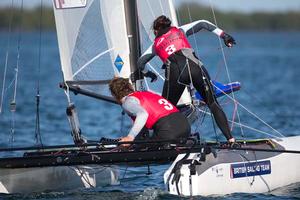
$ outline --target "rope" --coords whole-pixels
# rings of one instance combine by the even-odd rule
[[[11,30],[13,15],[13,10],[14,0],[11,1],[10,10],[11,11],[10,13],[9,26],[7,47],[6,51],[5,62],[4,72],[3,77],[3,81],[1,97],[0,108],[0,114],[2,113],[2,109],[4,97],[5,89],[6,78],[8,65],[9,50],[10,48]]]
[[[238,106],[237,102],[235,100],[234,105],[234,110],[232,116],[232,122],[231,127],[231,131],[233,131],[234,125],[234,123],[233,123],[235,120],[236,115]]]
[[[282,137],[284,137],[284,135],[270,125],[259,117],[244,106],[236,100],[229,95],[227,94],[215,85],[212,83],[214,86],[215,87],[219,90],[223,92],[222,93],[232,100],[234,102],[235,102],[244,109],[250,114],[252,115],[264,124],[275,132],[279,134]],[[241,124],[241,122],[239,119],[239,123]],[[237,113],[238,115],[238,112]]]
[[[72,167],[68,167],[73,170],[82,178],[81,180],[87,184],[87,186],[89,186],[91,188],[95,188],[96,186],[95,184],[91,183],[91,180],[93,181],[93,179],[92,179],[90,180],[89,176],[89,172],[83,168],[82,169],[77,166],[70,166]],[[86,186],[84,187],[88,188]]]
[[[164,81],[165,81],[165,79],[153,66],[149,63],[147,63],[148,66],[151,70],[152,71],[157,75]]]
[[[228,121],[230,122],[243,127],[248,129],[251,130],[267,135],[272,137],[277,138],[279,139],[280,137],[273,135],[261,130],[257,129],[254,128],[241,123],[236,122],[229,120]],[[212,114],[199,108],[198,109],[199,111],[207,115],[212,115]]]
[[[241,158],[244,168],[246,168],[246,164],[245,160],[246,161],[249,163],[251,163],[251,159],[250,161],[247,157],[240,153],[235,152],[235,154],[236,154]],[[253,185],[253,184],[255,180],[255,176],[252,176],[252,182],[251,179],[251,175],[250,178],[247,174],[249,173],[246,171],[246,174],[247,180],[250,186]],[[256,157],[256,153],[254,151],[253,153],[255,158],[255,162],[256,162],[258,161]]]
[[[217,149],[221,149],[236,150],[248,151],[259,152],[264,152],[281,153],[298,154],[300,154],[300,151],[296,150],[277,149],[271,149],[259,148],[243,147],[230,147],[220,146],[216,146],[211,148]]]
[[[67,98],[68,104],[69,106],[71,104],[70,91],[69,87],[66,81],[65,82],[65,87],[64,92]]]

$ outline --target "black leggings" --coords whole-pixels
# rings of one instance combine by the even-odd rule
[[[174,140],[182,138],[188,138],[190,134],[191,130],[190,124],[189,123],[186,118],[182,113],[178,112],[169,115],[158,120],[153,127],[154,133],[152,138],[150,139],[159,140]]]
[[[165,74],[166,80],[164,84],[163,89],[162,96],[168,100],[175,105],[177,104],[186,86],[192,82],[193,85],[203,98],[212,113],[217,124],[227,140],[232,138],[229,127],[226,115],[220,106],[213,92],[213,87],[210,81],[210,77],[207,71],[203,65],[201,66],[197,63],[185,57],[181,52],[178,52],[169,57],[171,63],[168,67],[167,65]]]
[[[154,124],[153,129],[153,135],[151,138],[149,135],[149,130],[145,127],[141,130],[139,134],[135,137],[135,140],[175,140],[187,138],[190,136],[191,128],[189,123],[185,116],[181,113],[177,112],[161,118]]]

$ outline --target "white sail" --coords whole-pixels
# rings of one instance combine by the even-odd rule
[[[62,69],[65,81],[85,81],[108,80],[116,76],[129,77],[130,72],[129,53],[129,46],[127,37],[124,4],[123,0],[66,0],[62,1],[58,0],[54,0],[54,10]],[[108,94],[107,86],[89,86],[85,85],[80,87],[104,94]]]
[[[129,77],[130,73],[129,44],[126,23],[124,4],[124,0],[54,0],[54,10],[58,39],[60,53],[61,65],[65,81],[90,81],[107,80],[111,79],[115,76]],[[163,14],[169,17],[172,21],[174,25],[178,25],[175,10],[171,0],[138,0],[137,5],[140,30],[141,51],[144,52],[151,44],[154,38],[151,28],[154,19]],[[109,95],[108,88],[106,85],[82,85],[79,87],[90,90],[95,93],[100,93],[105,95]],[[163,78],[165,73],[159,68],[162,64],[160,60],[156,58],[149,64],[155,67],[155,71],[159,72]],[[164,79],[154,84],[147,84],[151,90],[161,93]],[[184,102],[190,102],[190,95],[186,93]]]
[[[140,24],[141,46],[142,52],[145,52],[153,42],[155,37],[153,33],[152,26],[154,20],[159,16],[164,15],[171,19],[173,25],[178,27],[178,22],[175,9],[172,0],[138,0],[137,3],[138,9],[138,13]],[[159,58],[153,58],[147,67],[151,70],[157,72],[161,78],[160,80],[153,84],[154,83],[147,84],[150,90],[160,93],[162,92],[162,90],[164,79],[164,70],[161,69],[162,63]],[[186,88],[178,104],[187,104],[191,102],[191,98]]]
[[[151,41],[153,41],[154,37],[152,26],[154,20],[161,15],[165,15],[171,19],[173,25],[178,26],[178,23],[175,9],[172,0],[139,0],[137,1],[139,17],[142,27],[146,32]]]

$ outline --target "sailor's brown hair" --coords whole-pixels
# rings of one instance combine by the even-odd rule
[[[126,96],[133,92],[134,92],[134,90],[128,78],[127,78],[116,77],[112,79],[109,84],[109,88],[113,97],[115,97],[119,104],[120,103],[121,105],[121,99]]]
[[[155,32],[156,32],[162,29],[170,27],[172,22],[171,21],[169,18],[164,15],[162,15],[158,17],[154,20],[152,27],[154,31]]]

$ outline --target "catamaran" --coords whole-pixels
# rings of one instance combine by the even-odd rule
[[[150,27],[155,18],[163,14],[169,17],[175,26],[178,26],[176,10],[171,0],[63,0],[54,0],[53,3],[62,71],[64,80],[60,87],[64,89],[68,101],[67,114],[70,123],[72,136],[75,144],[16,148],[1,148],[0,152],[21,152],[21,156],[0,158],[0,193],[22,193],[52,190],[56,191],[84,187],[88,188],[100,186],[104,184],[118,184],[118,165],[144,165],[174,162],[164,174],[164,179],[167,189],[171,194],[188,196],[203,195],[220,195],[238,192],[252,193],[267,192],[280,187],[300,181],[300,175],[296,173],[300,165],[300,148],[296,145],[300,140],[300,136],[290,137],[277,137],[273,139],[247,140],[240,140],[233,146],[220,142],[209,142],[200,140],[197,134],[185,141],[136,141],[132,143],[132,148],[126,150],[119,148],[120,142],[106,139],[97,141],[90,141],[82,135],[75,105],[71,98],[71,92],[95,98],[104,101],[115,103],[109,92],[107,84],[115,76],[119,76],[129,78],[131,73],[135,72],[138,57],[149,47],[154,38]],[[190,108],[187,115],[192,121],[201,113],[209,115],[202,107],[205,107],[199,94],[193,92],[192,88],[187,88],[178,105]],[[147,80],[142,77],[134,83],[137,90],[151,90],[160,93],[164,78],[161,74],[159,67],[162,63],[155,59],[147,65],[162,79],[154,84],[148,84]],[[229,94],[240,89],[240,83],[234,82],[225,85],[213,81],[216,96],[225,96],[237,103]],[[251,128],[233,120],[230,122],[244,128]],[[151,147],[145,147],[145,143],[159,143]],[[290,164],[282,168],[284,162]]]
[[[153,150],[140,155],[139,151],[121,152],[116,151],[115,147],[100,141],[89,141],[82,137],[75,105],[71,100],[70,91],[80,94],[115,103],[108,90],[107,83],[115,76],[129,77],[140,54],[141,49],[135,47],[139,45],[138,25],[137,9],[144,13],[150,7],[155,8],[157,3],[161,5],[160,9],[152,14],[156,16],[166,12],[169,16],[174,15],[173,5],[171,1],[143,1],[139,2],[128,0],[53,0],[53,8],[55,17],[61,65],[64,80],[61,86],[65,91],[69,106],[66,111],[71,127],[71,132],[75,144],[48,146],[38,144],[34,147],[14,148],[1,148],[0,152],[9,152],[8,156],[0,157],[0,193],[22,193],[46,191],[58,191],[82,187],[89,188],[105,185],[118,183],[118,169],[113,164],[139,163],[143,164],[169,162],[175,159],[177,153],[172,149],[162,156],[157,156],[157,151]],[[148,20],[147,27],[142,31],[150,31],[149,26],[152,19],[146,17],[142,20]]]

